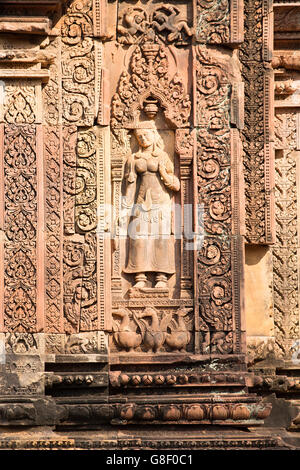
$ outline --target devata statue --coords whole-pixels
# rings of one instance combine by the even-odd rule
[[[132,218],[128,228],[129,246],[128,257],[124,273],[135,274],[135,288],[145,288],[147,281],[147,272],[155,272],[155,288],[167,289],[167,275],[175,273],[175,265],[174,238],[172,234],[172,192],[180,190],[180,182],[174,174],[174,166],[169,156],[164,150],[163,141],[158,132],[153,121],[141,123],[139,127],[135,129],[134,133],[139,145],[139,151],[128,158],[125,168],[125,196],[123,200],[123,208],[132,209]]]

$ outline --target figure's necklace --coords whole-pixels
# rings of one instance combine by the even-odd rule
[[[143,158],[147,159],[151,157],[152,155],[152,150],[148,150],[150,151],[145,151],[140,153],[140,157]]]

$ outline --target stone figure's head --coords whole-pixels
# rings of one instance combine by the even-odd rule
[[[156,127],[153,121],[145,121],[140,123],[138,127],[134,130],[134,134],[137,140],[140,147],[145,148],[150,148],[152,145],[154,151],[156,148],[163,149],[163,142],[161,137],[158,132]]]

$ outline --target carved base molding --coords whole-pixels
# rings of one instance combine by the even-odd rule
[[[256,396],[246,395],[242,396],[230,394],[214,397],[208,394],[201,397],[181,396],[156,397],[142,396],[124,401],[121,397],[99,398],[92,399],[76,398],[36,398],[19,400],[13,399],[0,400],[0,426],[34,426],[42,425],[55,426],[59,430],[62,426],[91,427],[106,423],[117,426],[121,424],[204,424],[245,426],[258,425],[269,415],[271,408],[270,403],[257,402]]]
[[[243,433],[223,434],[220,438],[220,433],[206,433],[202,436],[196,435],[192,429],[188,438],[185,430],[185,437],[180,438],[172,432],[164,431],[164,436],[149,435],[136,438],[128,429],[123,430],[123,436],[119,437],[111,436],[107,437],[107,430],[103,434],[99,430],[93,437],[87,438],[83,434],[78,436],[74,436],[70,433],[53,433],[53,437],[45,437],[42,432],[36,435],[35,440],[26,438],[19,435],[8,439],[0,439],[0,449],[19,450],[115,450],[119,449],[128,450],[134,449],[151,450],[222,450],[226,449],[231,450],[272,450],[289,449],[294,448],[284,442],[280,435],[273,435],[269,433],[258,435],[243,435]],[[138,436],[141,436],[142,429],[137,429]]]

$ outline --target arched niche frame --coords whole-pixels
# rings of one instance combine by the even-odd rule
[[[181,218],[182,231],[185,222],[191,228],[191,232],[195,232],[193,206],[195,187],[194,181],[195,177],[194,167],[195,163],[195,136],[190,127],[191,111],[191,101],[189,96],[186,92],[186,85],[176,69],[176,62],[171,59],[173,55],[169,48],[161,44],[157,44],[146,38],[143,43],[135,46],[130,57],[128,69],[121,73],[117,90],[112,99],[111,112],[112,150],[111,154],[112,170],[112,202],[116,212],[116,219],[118,219],[118,208],[120,204],[123,166],[130,149],[130,132],[134,129],[141,126],[143,120],[154,120],[158,112],[162,113],[166,127],[175,133],[175,157],[179,163]],[[192,240],[189,233],[186,240],[184,232],[181,237],[180,287],[178,297],[192,299],[196,290],[193,285],[194,253],[190,248],[186,250],[186,243],[192,244]],[[119,298],[123,295],[121,291],[121,272],[119,244],[115,243],[113,252],[112,271],[112,286],[113,296]],[[118,238],[118,226],[114,237]]]

